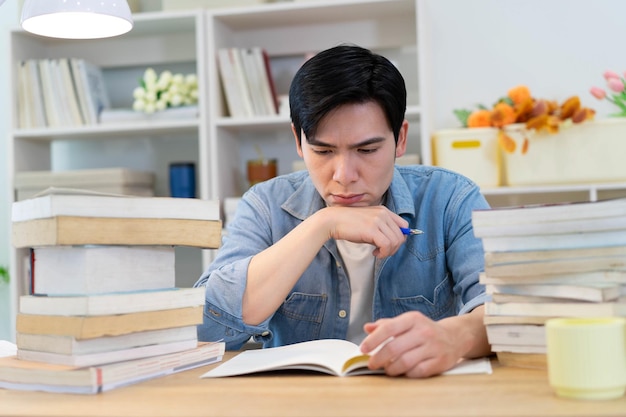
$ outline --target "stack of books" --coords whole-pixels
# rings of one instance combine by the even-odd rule
[[[269,57],[266,51],[258,46],[250,48],[219,48],[218,53],[218,68],[229,113],[231,117],[242,118],[248,118],[262,116],[276,115],[279,110],[278,97],[272,75]]]
[[[551,317],[566,317],[626,316],[626,199],[612,199],[607,201],[527,206],[474,211],[472,220],[475,235],[482,239],[485,255],[485,269],[480,279],[492,299],[485,304],[485,322],[489,341],[501,362],[510,365],[533,367],[545,367],[546,342],[544,324]]]
[[[198,344],[196,327],[203,320],[204,288],[176,288],[174,246],[219,247],[221,232],[218,203],[214,201],[157,197],[132,197],[72,192],[46,192],[46,194],[14,203],[12,208],[13,246],[30,249],[30,294],[20,297],[16,328],[17,356],[0,359],[0,387],[61,392],[96,393],[157,376],[220,361],[224,351],[224,343]]]

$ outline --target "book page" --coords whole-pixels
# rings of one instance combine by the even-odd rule
[[[293,369],[312,370],[340,376],[344,362],[354,356],[361,355],[359,347],[352,342],[336,339],[322,339],[273,348],[244,351],[218,367],[202,375],[202,378],[240,375],[267,371]]]

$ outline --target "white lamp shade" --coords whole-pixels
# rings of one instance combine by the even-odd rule
[[[131,30],[133,25],[132,15],[126,0],[25,0],[22,11],[21,21],[22,29],[35,34],[48,37],[72,39],[89,39],[113,37],[123,34]]]

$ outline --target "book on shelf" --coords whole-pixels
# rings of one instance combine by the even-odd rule
[[[236,118],[246,118],[254,115],[253,111],[251,98],[248,91],[241,61],[239,54],[236,48],[219,48],[217,57],[218,61],[219,74],[229,115]]]
[[[45,170],[16,172],[14,178],[14,185],[18,201],[34,197],[50,187],[71,188],[100,193],[123,194],[148,197],[154,195],[154,186],[155,176],[154,172],[136,170],[120,167],[72,170],[53,171]]]
[[[175,254],[173,246],[89,246],[43,246],[30,249],[31,294],[52,296],[83,295],[166,289],[175,287]]]
[[[222,230],[221,221],[156,218],[128,218],[59,216],[12,223],[12,245],[18,248],[25,248],[39,246],[64,245],[169,245],[194,247],[206,249],[217,248],[221,245],[221,234]]]
[[[59,88],[60,89],[64,105],[64,109],[69,125],[76,126],[84,125],[85,123],[80,107],[76,89],[73,79],[73,75],[70,66],[70,61],[66,58],[60,58],[55,60]]]
[[[198,343],[196,347],[178,352],[150,357],[120,362],[108,363],[103,365],[83,367],[70,366],[23,360],[19,359],[15,356],[0,358],[0,388],[29,391],[44,391],[62,393],[96,394],[143,381],[215,363],[219,362],[223,359],[225,345],[222,341],[213,343]]]
[[[219,202],[212,200],[187,198],[159,197],[148,197],[106,194],[77,189],[51,187],[33,198],[12,203],[11,222],[18,222],[37,219],[50,218],[57,216],[73,216],[127,218],[176,219],[197,220],[220,220]]]
[[[41,314],[31,314],[17,313],[16,328],[17,333],[42,335],[63,336],[72,337],[79,340],[124,335],[139,332],[197,325],[203,322],[203,306],[173,309],[145,311],[137,313],[104,315],[98,316],[68,316]]]
[[[17,355],[18,359],[32,361],[63,365],[75,366],[79,366],[83,367],[88,366],[102,365],[107,363],[118,362],[161,355],[192,349],[198,345],[197,336],[194,336],[192,339],[154,344],[92,353],[78,354],[63,354],[32,350],[25,350],[18,347]]]
[[[257,64],[264,80],[262,83],[263,94],[266,101],[266,105],[270,110],[270,114],[278,114],[280,105],[277,91],[273,76],[269,54],[264,48],[254,46],[253,51],[257,60]]]
[[[72,72],[77,89],[78,95],[79,105],[84,116],[86,124],[97,124],[99,121],[99,116],[103,109],[107,109],[111,107],[111,103],[106,86],[102,69],[97,65],[84,59],[73,58],[70,61]]]
[[[370,370],[367,366],[369,356],[361,353],[359,346],[349,341],[337,339],[320,339],[272,348],[247,350],[202,375],[202,378],[224,377],[282,370],[296,370],[313,371],[336,376],[346,376],[381,373],[383,370]],[[464,361],[444,374],[465,373],[491,373],[491,367],[489,361],[485,358]]]
[[[527,275],[521,274],[512,276],[500,277],[494,277],[480,272],[479,279],[480,283],[487,285],[492,284],[496,285],[539,284],[551,285],[554,284],[566,284],[585,285],[590,283],[599,284],[605,283],[622,284],[626,284],[626,271],[592,271],[579,273],[575,272],[557,274],[535,275]]]
[[[502,284],[486,284],[486,292],[493,296],[497,294],[504,295],[536,296],[540,297],[561,298],[595,302],[610,301],[618,299],[621,293],[621,287],[619,284],[607,283],[594,283],[590,282],[585,284],[517,284],[510,285]]]
[[[37,62],[41,83],[42,99],[48,125],[48,127],[58,127],[63,126],[64,122],[61,113],[61,104],[57,102],[57,97],[54,86],[55,82],[52,73],[51,63],[49,59],[39,59]]]
[[[614,301],[616,302],[601,302],[597,303],[591,302],[543,303],[503,303],[485,302],[485,315],[524,316],[572,317],[626,316],[626,302]]]
[[[238,48],[235,50],[239,53],[244,75],[245,75],[246,83],[252,103],[253,113],[256,116],[262,116],[271,114],[271,108],[267,108],[262,83],[266,82],[262,76],[261,69],[258,65],[252,48]]]
[[[532,233],[543,234],[551,234],[566,222],[573,224],[579,223],[602,221],[604,218],[609,230],[611,224],[615,219],[623,217],[626,213],[626,198],[589,202],[541,204],[512,207],[493,208],[473,211],[472,216],[472,223],[476,236],[480,237],[482,233],[491,230],[497,235],[509,235],[516,232],[526,234],[523,229],[531,227]]]
[[[17,332],[16,337],[16,344],[18,348],[24,350],[45,352],[68,355],[82,355],[100,353],[117,350],[188,340],[197,338],[197,327],[193,325],[135,332],[116,336],[106,336],[87,339],[79,339],[75,337],[66,335],[33,334]]]
[[[24,295],[20,297],[19,312],[24,314],[45,315],[76,316],[93,316],[123,314],[146,312],[153,310],[166,310],[205,305],[205,287],[196,288],[177,288],[101,294],[78,296],[50,296]]]

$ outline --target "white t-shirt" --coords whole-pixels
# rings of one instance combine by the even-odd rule
[[[372,254],[373,250],[375,249],[373,245],[349,242],[344,240],[337,240],[336,242],[345,266],[349,279],[351,291],[351,300],[348,333],[347,334],[347,339],[359,345],[366,336],[362,326],[367,322],[371,321],[372,315],[374,284],[374,272],[375,258]]]

